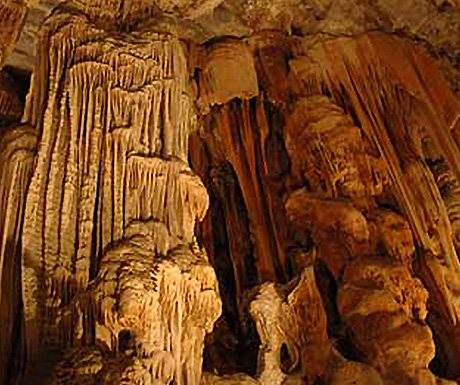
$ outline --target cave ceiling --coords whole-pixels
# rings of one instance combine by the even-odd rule
[[[460,65],[460,2],[456,0],[262,0],[208,0],[196,2],[189,1],[163,2],[145,1],[147,8],[151,8],[155,12],[170,15],[181,25],[185,36],[197,42],[204,42],[220,36],[246,37],[265,30],[277,30],[296,36],[305,36],[314,42],[320,39],[326,39],[338,36],[352,36],[371,30],[378,30],[401,34],[421,42],[441,58],[441,65],[452,65],[458,69]],[[59,4],[65,2],[58,0],[31,0],[24,27],[14,51],[7,61],[7,65],[31,71],[34,65],[36,53],[36,35],[41,24]],[[115,1],[108,1],[101,7],[114,15],[116,9],[123,8]],[[459,78],[448,68],[454,89],[459,89]],[[75,3],[85,6],[94,6],[95,1],[80,0]],[[123,7],[130,9],[130,2],[122,0]]]

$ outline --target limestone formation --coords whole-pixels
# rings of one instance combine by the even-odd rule
[[[22,242],[25,333],[29,363],[35,363],[44,351],[73,346],[88,346],[95,342],[112,351],[120,350],[126,338],[136,340],[138,344],[130,348],[143,358],[138,363],[158,382],[165,376],[178,384],[196,384],[200,381],[202,348],[205,333],[210,331],[220,312],[220,302],[215,276],[207,261],[206,253],[197,249],[194,233],[195,223],[203,219],[208,206],[208,197],[205,188],[187,165],[188,134],[196,127],[183,46],[174,34],[148,30],[131,35],[115,36],[93,24],[86,15],[62,11],[48,20],[41,33],[40,58],[24,117],[39,129],[41,142],[26,201]],[[158,352],[164,352],[172,374],[160,374],[147,361]],[[129,370],[141,375],[136,365]]]
[[[389,80],[378,76],[392,70],[391,65],[379,71],[376,65],[369,69],[380,83],[361,83],[361,78],[347,60],[349,53],[356,52],[362,66],[368,60],[356,41],[350,44],[342,62],[336,58],[331,62],[330,82],[334,81],[334,71],[345,71],[355,88],[347,90],[352,104],[355,92],[372,97],[365,91],[356,91],[360,84],[368,88],[382,84],[382,95],[400,95],[400,105],[394,108],[382,101],[365,104],[359,101],[352,105],[362,128],[358,129],[350,116],[326,98],[310,97],[301,100],[304,106],[296,107],[287,126],[289,138],[288,145],[298,183],[308,183],[309,189],[293,193],[287,203],[288,214],[295,224],[309,230],[318,246],[320,255],[339,284],[338,307],[343,322],[350,327],[350,331],[358,349],[363,352],[367,360],[391,382],[426,381],[426,368],[434,356],[434,345],[429,328],[418,324],[425,319],[427,294],[420,281],[411,279],[411,257],[415,250],[409,225],[394,213],[382,211],[376,207],[375,197],[382,196],[389,185],[393,189],[400,207],[406,210],[416,238],[427,252],[442,256],[455,265],[458,258],[449,256],[455,251],[447,212],[432,174],[420,159],[424,153],[418,153],[417,134],[409,141],[403,131],[415,129],[410,125],[403,129],[398,117],[405,113],[417,120],[418,114],[423,114],[427,120],[424,133],[440,148],[445,159],[457,157],[457,151],[447,130],[442,140],[445,144],[438,143],[439,131],[429,133],[429,124],[439,127],[441,119],[449,119],[450,115],[430,116],[435,107],[430,98],[443,97],[455,106],[456,100],[435,91],[424,101],[413,101],[414,105],[428,103],[424,112],[407,104],[405,90],[416,90],[420,85],[408,77],[398,78],[400,90],[385,86]],[[437,273],[437,287],[446,295],[446,303],[453,304],[454,279],[448,285],[440,268],[427,256],[427,261]],[[317,92],[320,81],[314,80],[316,63],[310,59],[310,71],[300,70],[296,76],[313,78],[305,92],[310,93]],[[386,42],[384,37],[370,36],[368,41],[384,49]],[[315,51],[315,57],[326,57],[329,47]],[[428,224],[436,211],[437,226]],[[452,317],[455,311],[452,307],[446,317]],[[330,71],[328,66],[323,64],[324,72]],[[380,116],[386,109],[388,118]],[[424,219],[415,214],[425,212]],[[368,110],[367,115],[362,115],[361,110]],[[388,163],[382,168],[383,159]],[[409,292],[399,292],[410,288]],[[406,357],[402,365],[401,357]]]
[[[209,112],[209,107],[215,104],[224,104],[235,98],[245,99],[249,99],[258,95],[258,90],[257,75],[255,71],[253,57],[246,43],[237,39],[228,39],[228,41],[224,41],[213,44],[208,48],[205,56],[201,75],[199,79],[199,86],[200,96],[198,102],[204,113]]]
[[[43,61],[51,65],[37,68],[43,75],[36,78],[26,111],[26,118],[40,127],[43,145],[37,155],[37,166],[31,181],[24,222],[23,254],[41,268],[29,267],[25,263],[23,273],[29,278],[24,281],[26,329],[29,334],[28,342],[36,341],[58,343],[63,337],[44,334],[36,335],[33,329],[50,319],[46,314],[53,314],[77,293],[85,289],[99,267],[103,250],[126,237],[126,231],[138,221],[156,220],[161,224],[157,250],[153,248],[152,259],[157,251],[164,253],[179,243],[190,244],[193,239],[194,222],[203,217],[207,207],[207,196],[203,187],[187,166],[187,138],[194,125],[192,103],[187,94],[186,63],[180,43],[173,35],[147,32],[133,40],[130,36],[114,39],[91,24],[83,15],[63,14],[49,20],[43,31]],[[39,276],[45,277],[50,298],[46,302],[36,301],[41,285]],[[63,289],[54,291],[55,284]]]
[[[460,381],[460,110],[458,69],[460,10],[456,1],[266,0],[87,0],[5,1],[0,4],[0,261],[0,382],[8,384],[271,385],[419,385],[452,384]]]
[[[282,281],[284,277],[274,265],[289,270],[285,253],[290,249],[292,261],[304,258],[315,260],[314,253],[301,251],[312,241],[319,261],[325,265],[337,289],[329,314],[345,334],[336,336],[351,343],[356,356],[376,369],[349,369],[376,379],[382,376],[385,383],[429,383],[438,381],[427,367],[435,356],[435,340],[454,357],[456,329],[455,315],[456,269],[455,244],[452,231],[456,218],[456,180],[457,148],[448,128],[455,126],[458,115],[458,101],[424,52],[401,39],[375,33],[354,39],[339,39],[312,46],[299,44],[286,49],[286,55],[293,55],[287,70],[284,62],[273,59],[269,68],[259,64],[265,50],[273,44],[283,47],[282,39],[274,43],[264,42],[263,37],[251,40],[258,77],[259,95],[247,102],[242,86],[232,91],[235,99],[201,112],[207,114],[205,131],[200,133],[201,141],[194,142],[195,161],[209,187],[219,189],[230,177],[222,174],[218,180],[209,177],[224,164],[230,165],[239,184],[244,205],[237,209],[247,211],[259,283],[275,278]],[[276,360],[284,336],[274,320],[283,300],[273,286],[261,286],[260,303],[265,312],[256,313],[259,334],[264,342],[266,333],[271,334],[273,347],[261,345],[262,357],[267,357],[258,366],[260,381],[265,365],[274,383],[281,383],[287,375]],[[229,246],[237,283],[243,267],[237,250],[231,246],[239,239],[232,231],[238,219],[226,224]],[[316,376],[301,375],[308,384],[318,378],[332,380],[330,364],[318,367]],[[421,78],[408,76],[404,71],[422,72],[424,77],[434,79],[428,91]],[[231,215],[225,194],[218,193],[226,218]],[[451,366],[443,373],[455,377],[454,363],[444,356],[444,363]],[[442,297],[449,308],[437,308],[431,296]],[[199,93],[211,94],[206,82],[199,78]],[[270,76],[278,77],[288,84],[290,96],[283,100],[287,85],[281,81],[270,82]],[[287,195],[287,220],[281,205],[283,194]],[[290,169],[283,165],[286,149],[290,156]],[[279,145],[283,138],[278,127],[285,125],[285,142]],[[422,255],[414,264],[416,244]],[[438,325],[435,338],[430,328],[434,321]],[[436,164],[442,165],[444,171],[437,171]],[[204,167],[198,162],[209,162],[210,166]],[[388,60],[397,57],[398,65]],[[309,343],[319,349],[318,341]],[[283,323],[290,319],[283,313]],[[310,368],[315,360],[309,358]],[[307,232],[307,239],[300,239]]]
[[[9,127],[6,132],[2,132],[0,139],[0,162],[2,171],[0,175],[0,299],[0,319],[2,327],[2,337],[0,341],[0,380],[4,381],[11,372],[8,375],[8,367],[14,351],[18,349],[16,336],[20,327],[21,295],[18,289],[21,284],[21,236],[23,225],[22,219],[25,207],[25,197],[33,167],[33,159],[36,146],[36,138],[34,129],[26,125]]]
[[[18,40],[20,32],[25,19],[27,8],[25,3],[19,0],[4,0],[0,5],[0,22],[2,26],[0,33],[0,68],[3,66],[7,55],[11,53],[17,40]]]
[[[202,352],[205,334],[211,331],[216,320],[220,314],[221,308],[216,279],[214,271],[207,261],[205,252],[195,247],[176,246],[164,254],[154,249],[160,243],[157,236],[166,235],[161,230],[161,224],[155,223],[152,231],[144,230],[144,234],[135,233],[131,238],[109,249],[102,259],[99,274],[89,286],[87,291],[77,298],[62,316],[62,323],[71,322],[71,311],[79,315],[71,337],[81,349],[70,353],[69,357],[55,369],[55,383],[63,384],[62,378],[70,377],[65,383],[81,384],[83,374],[94,384],[103,383],[110,384],[118,375],[122,384],[124,376],[143,379],[132,380],[150,384],[165,384],[173,381],[177,384],[199,384],[201,378]],[[97,349],[89,352],[86,346],[95,343]],[[75,355],[87,357],[75,360]],[[113,352],[117,352],[118,358],[113,358]],[[78,369],[87,360],[88,365]]]
[[[272,283],[265,283],[259,288],[255,297],[250,305],[251,314],[255,321],[261,342],[259,354],[259,381],[263,384],[281,384],[285,382],[289,373],[294,373],[297,369],[311,383],[317,380],[325,371],[332,354],[332,346],[327,335],[327,319],[315,281],[313,266],[304,269],[299,282],[284,299],[283,288],[278,288]],[[284,355],[283,361],[280,359]]]

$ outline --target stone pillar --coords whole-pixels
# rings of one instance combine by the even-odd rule
[[[85,13],[55,13],[42,27],[39,38],[38,66],[24,117],[38,127],[41,139],[27,201],[23,237],[23,292],[27,347],[30,359],[35,361],[39,352],[62,348],[67,345],[101,345],[124,356],[126,351],[134,351],[139,357],[164,363],[169,369],[157,374],[157,366],[144,360],[140,365],[155,379],[172,378],[176,384],[197,384],[200,379],[204,335],[212,329],[221,307],[216,278],[204,252],[196,244],[194,233],[195,223],[203,219],[208,207],[208,196],[204,186],[188,165],[188,135],[195,127],[195,112],[189,89],[186,58],[183,44],[173,32],[164,32],[147,28],[138,32],[115,34],[95,23]],[[129,365],[117,368],[128,376],[133,366]]]

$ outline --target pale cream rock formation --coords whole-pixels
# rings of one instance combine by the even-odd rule
[[[88,375],[94,383],[116,383],[114,377],[120,377],[119,381],[135,381],[127,383],[152,384],[199,384],[201,379],[202,355],[205,334],[211,331],[222,310],[214,271],[207,261],[205,253],[197,247],[179,246],[167,249],[167,254],[162,254],[155,249],[159,242],[161,224],[157,223],[152,232],[144,229],[144,234],[138,233],[109,249],[102,259],[99,273],[86,292],[79,298],[71,310],[78,313],[79,317],[73,338],[77,346],[85,346],[94,341],[99,350],[90,353],[87,360],[101,362],[95,370],[93,365],[83,370],[92,370]],[[80,362],[72,363],[70,359],[68,374],[72,379],[72,384],[80,384],[78,376]],[[63,367],[56,367],[55,372],[56,382],[62,374]],[[117,361],[102,352],[117,352]],[[75,354],[85,354],[87,348],[83,348]],[[64,322],[69,321],[64,313]]]
[[[309,384],[320,379],[326,380],[328,384],[338,385],[357,384],[383,385],[382,379],[376,370],[368,365],[347,360],[335,350],[327,334],[327,318],[316,283],[314,269],[311,265],[303,269],[300,277],[284,285],[267,282],[257,287],[251,295],[249,309],[255,323],[260,340],[257,374],[255,378],[242,374],[217,376],[209,373],[203,373],[202,385],[231,385],[235,384],[260,385],[294,385]]]
[[[288,341],[284,331],[280,326],[280,322],[283,298],[278,293],[273,283],[269,283],[262,286],[259,290],[256,297],[251,303],[250,308],[251,314],[255,322],[261,342],[259,350],[258,369],[258,373],[257,377],[260,383],[264,384],[272,383],[277,385],[282,384],[287,376],[281,368],[280,355],[282,345],[292,346],[292,342]]]
[[[141,34],[137,40],[127,35],[124,39],[112,39],[103,31],[91,26],[85,16],[62,14],[50,19],[43,29],[43,60],[51,63],[50,67],[38,67],[25,117],[41,128],[41,145],[37,158],[37,167],[32,179],[27,204],[23,242],[24,254],[41,265],[43,274],[50,285],[55,281],[73,282],[77,291],[85,288],[96,268],[100,254],[110,244],[123,238],[125,229],[132,221],[151,219],[162,221],[173,235],[182,236],[184,242],[190,242],[194,218],[204,216],[208,197],[203,198],[202,191],[192,191],[196,183],[191,176],[188,185],[186,159],[188,133],[194,125],[191,102],[186,93],[185,63],[179,40],[170,35],[153,33]],[[48,304],[36,302],[33,297],[38,289],[37,273],[25,267],[24,275],[31,278],[24,281],[26,320],[37,319],[33,323],[38,326],[43,320],[43,309],[58,309],[63,298],[48,299]],[[176,206],[187,205],[175,216]],[[66,61],[73,64],[67,69]],[[58,91],[63,86],[66,92]]]
[[[199,178],[192,172],[187,163],[188,135],[196,126],[183,45],[174,34],[149,30],[113,35],[92,23],[85,14],[58,12],[43,25],[40,37],[40,59],[24,117],[40,129],[41,139],[26,205],[23,240],[23,295],[27,350],[32,364],[40,352],[72,345],[84,347],[95,343],[106,351],[130,351],[139,358],[105,375],[120,376],[120,382],[195,384],[200,382],[204,335],[211,330],[221,311],[216,277],[204,251],[197,248],[194,232],[196,222],[202,220],[208,207],[208,195]]]
[[[283,384],[309,384],[321,379],[326,380],[328,384],[341,385],[357,383],[377,385],[383,384],[382,380],[377,371],[368,365],[347,360],[335,349],[328,336],[327,329],[327,318],[319,291],[316,285],[315,275],[313,266],[307,266],[303,271],[300,278],[289,283],[284,287],[270,283],[263,284],[256,291],[254,298],[250,304],[250,312],[256,324],[261,343],[259,352],[258,373],[257,378],[260,384],[266,385]],[[284,363],[281,358],[283,354],[287,355],[288,361]]]

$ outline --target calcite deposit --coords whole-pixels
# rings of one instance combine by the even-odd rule
[[[460,382],[460,103],[459,95],[460,5],[457,1],[266,0],[70,0],[4,1],[0,4],[0,278],[0,384],[103,385],[452,385]]]
[[[2,27],[0,31],[0,68],[3,67],[7,55],[11,53],[17,40],[18,40],[27,11],[27,7],[25,3],[21,1],[11,0],[3,0],[0,6],[0,20]]]

